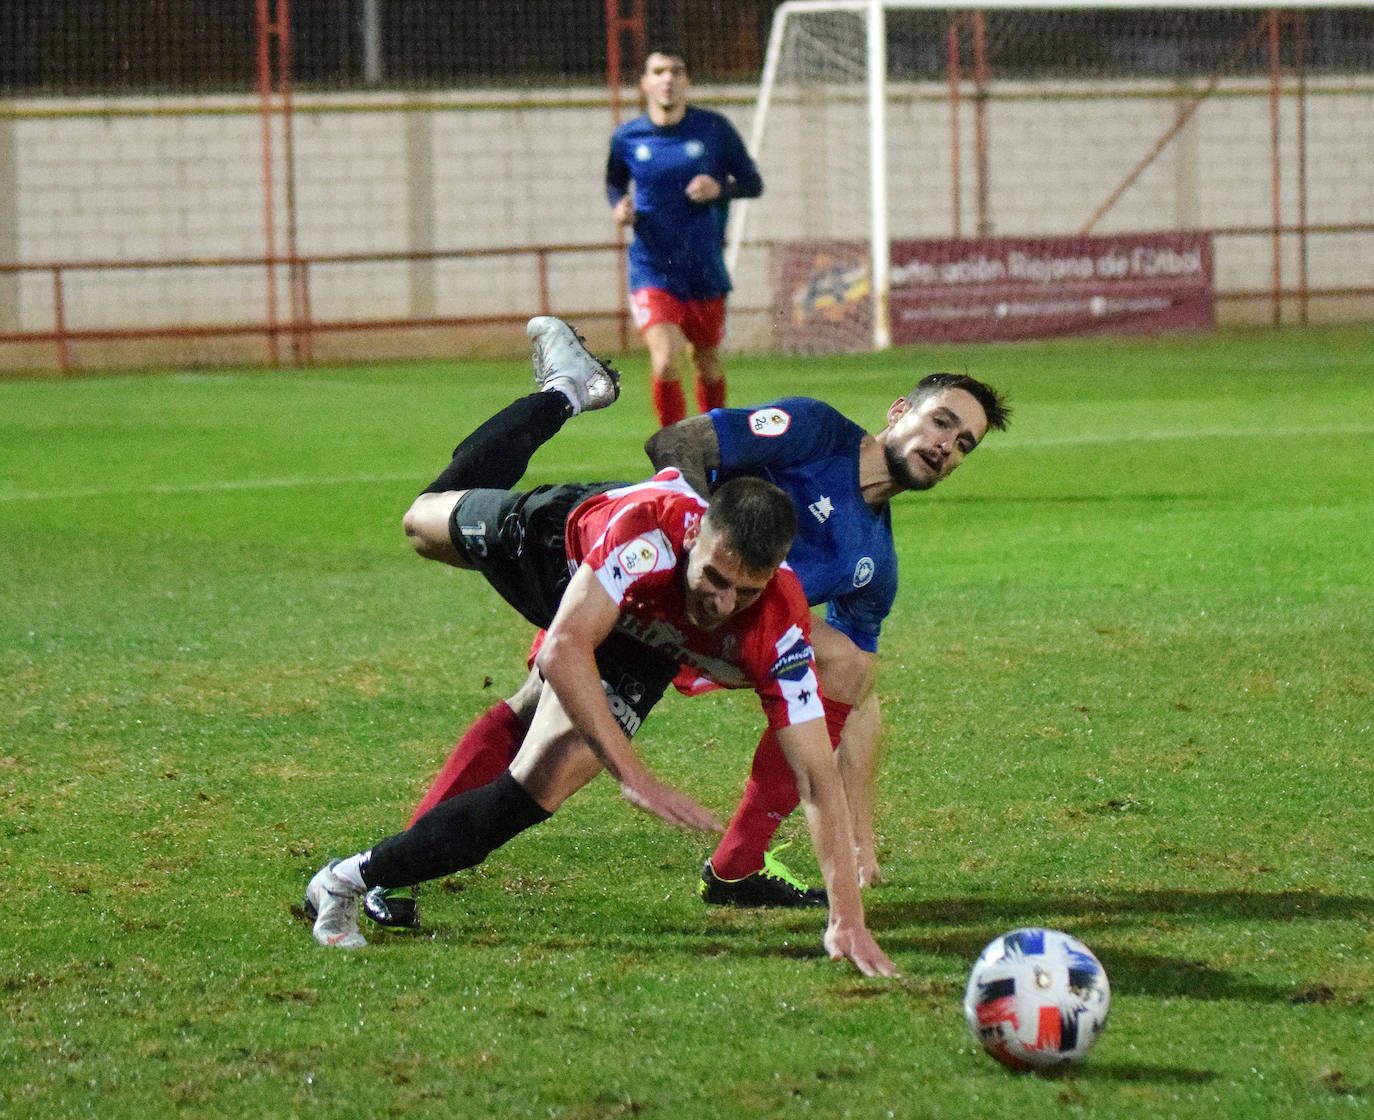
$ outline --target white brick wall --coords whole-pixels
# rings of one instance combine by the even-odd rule
[[[597,98],[537,92],[416,97],[297,98],[294,135],[297,248],[305,255],[605,242],[615,239],[601,184],[611,113]],[[261,121],[255,99],[13,102],[0,157],[0,259],[25,262],[246,257],[264,253]],[[999,87],[1013,97],[988,103],[990,217],[996,234],[1058,234],[1077,231],[1188,103],[1181,97],[1074,98],[1063,85],[1053,89]],[[1263,88],[1211,98],[1100,224],[1097,232],[1268,223],[1271,214],[1268,105]],[[751,207],[751,237],[863,237],[867,219],[863,99],[850,89],[835,91],[811,117],[780,97],[763,156],[767,194]],[[533,258],[494,259],[323,265],[311,268],[312,311],[317,319],[531,313],[538,305]],[[262,320],[264,268],[240,267],[71,274],[65,290],[69,326],[108,327],[256,322]],[[1374,80],[1346,81],[1310,84],[1307,120],[1309,222],[1374,221]],[[952,231],[949,111],[942,88],[893,88],[889,152],[894,236],[946,236]],[[554,308],[614,309],[618,291],[614,257],[606,253],[551,258],[549,280]],[[1374,241],[1353,236],[1314,239],[1309,248],[1313,284],[1374,284]],[[0,276],[0,329],[45,330],[53,324],[51,277],[35,272],[17,280]],[[1271,270],[1268,239],[1228,239],[1217,248],[1219,286],[1263,288]],[[1296,221],[1295,105],[1289,97],[1282,109],[1284,221]],[[962,105],[962,232],[975,233],[972,104]],[[746,253],[737,272],[738,303],[760,305],[768,299],[762,254]],[[751,90],[697,90],[747,131]],[[280,127],[275,132],[277,252],[286,252],[283,143]]]

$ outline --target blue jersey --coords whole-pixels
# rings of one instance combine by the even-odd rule
[[[859,477],[859,451],[866,432],[830,406],[814,399],[792,397],[753,409],[714,409],[710,413],[718,441],[722,466],[711,481],[712,487],[737,475],[756,475],[775,483],[789,495],[798,513],[798,534],[786,560],[800,578],[809,604],[827,604],[826,620],[869,653],[876,651],[879,631],[895,600],[898,578],[897,561],[888,506],[876,512],[863,499]]]
[[[627,193],[632,179],[634,184],[635,217],[634,236],[629,249],[629,283],[632,291],[648,287],[664,289],[681,300],[712,299],[726,295],[732,286],[722,257],[729,198],[759,196],[763,182],[738,133],[725,117],[713,111],[689,106],[683,119],[673,126],[657,127],[644,114],[621,126],[612,136],[606,172],[607,197],[613,206]],[[707,174],[721,184],[722,196],[711,203],[693,203],[684,193],[689,182],[699,174]]]

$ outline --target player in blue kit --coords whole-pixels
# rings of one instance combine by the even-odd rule
[[[950,474],[992,428],[1005,429],[1009,411],[994,389],[965,375],[933,374],[888,409],[886,426],[873,436],[821,401],[791,397],[754,410],[717,410],[658,432],[645,447],[656,468],[673,463],[701,493],[709,493],[731,478],[752,474],[772,481],[787,493],[798,513],[799,528],[787,561],[800,577],[810,605],[825,605],[825,618],[813,620],[813,641],[832,744],[838,747],[863,884],[880,881],[873,833],[871,801],[880,715],[874,687],[878,633],[895,599],[898,577],[889,502],[898,492],[931,488]],[[800,801],[774,736],[766,732],[757,748],[743,798],[721,842],[702,870],[701,895],[707,903],[748,906],[825,905],[825,893],[806,889],[767,851],[778,827]]]
[[[738,132],[721,114],[687,104],[689,81],[684,59],[677,50],[657,49],[648,54],[640,80],[647,112],[620,127],[612,136],[605,177],[608,198],[617,224],[634,230],[629,252],[629,281],[634,319],[650,353],[652,397],[660,425],[667,426],[685,417],[685,399],[679,376],[679,360],[690,345],[696,378],[696,397],[702,412],[725,404],[726,384],[717,351],[724,334],[725,303],[731,284],[722,252],[730,199],[758,197],[764,183]]]
[[[687,482],[705,496],[731,477],[752,473],[776,483],[789,497],[798,513],[799,529],[788,558],[812,607],[826,604],[825,618],[814,618],[812,637],[832,744],[838,747],[861,881],[870,885],[881,878],[873,838],[871,798],[880,715],[874,685],[878,634],[895,598],[897,575],[889,501],[901,491],[929,489],[949,475],[992,428],[1005,429],[1009,412],[996,390],[970,377],[943,373],[928,376],[887,410],[885,427],[872,435],[821,401],[794,397],[753,409],[716,410],[658,431],[645,447],[656,469],[677,465]],[[773,735],[766,732],[758,747],[745,794],[722,841],[703,870],[702,896],[707,903],[744,906],[818,906],[827,903],[823,892],[800,885],[767,850],[778,827],[798,803],[798,790]],[[538,672],[532,672],[515,695],[490,707],[462,736],[412,816],[412,824],[438,803],[497,777],[509,764],[524,737],[543,688]],[[388,914],[386,896],[375,892],[364,903],[368,915],[385,924],[408,924],[412,906],[403,898],[404,917]],[[692,691],[692,680],[679,680],[684,691]]]

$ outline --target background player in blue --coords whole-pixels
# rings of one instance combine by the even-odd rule
[[[898,574],[888,501],[903,490],[928,490],[950,474],[991,428],[1006,429],[1008,410],[994,389],[965,375],[933,374],[888,409],[886,427],[872,436],[822,401],[792,397],[755,409],[717,410],[658,432],[645,447],[655,467],[674,464],[703,495],[734,476],[757,475],[774,482],[788,494],[799,515],[798,533],[788,557],[812,605],[825,604],[825,618],[813,620],[813,642],[832,742],[837,748],[854,830],[861,884],[880,881],[872,824],[872,794],[880,717],[875,689],[877,636],[895,598]],[[800,802],[776,741],[766,732],[757,748],[743,798],[721,842],[703,867],[701,893],[707,903],[734,905],[824,905],[824,892],[807,890],[767,851],[778,827]]]
[[[724,333],[725,299],[731,287],[722,252],[729,199],[758,197],[764,183],[736,130],[723,115],[688,104],[689,77],[682,54],[666,47],[649,53],[640,80],[647,112],[621,126],[612,136],[606,171],[606,190],[617,223],[635,231],[629,250],[629,280],[635,321],[650,353],[652,397],[661,426],[668,426],[686,415],[678,362],[690,344],[696,379],[696,395],[701,411],[725,405],[726,385],[717,350]]]

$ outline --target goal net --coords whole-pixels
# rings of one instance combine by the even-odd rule
[[[771,343],[791,352],[859,349],[906,342],[1136,331],[1209,326],[1217,318],[1270,320],[1367,316],[1374,305],[1374,13],[1368,7],[1298,4],[1276,9],[1137,1],[1128,9],[1020,3],[943,7],[916,0],[788,0],[775,15],[749,139],[767,185],[761,201],[737,206],[726,253],[742,289],[772,292]]]

